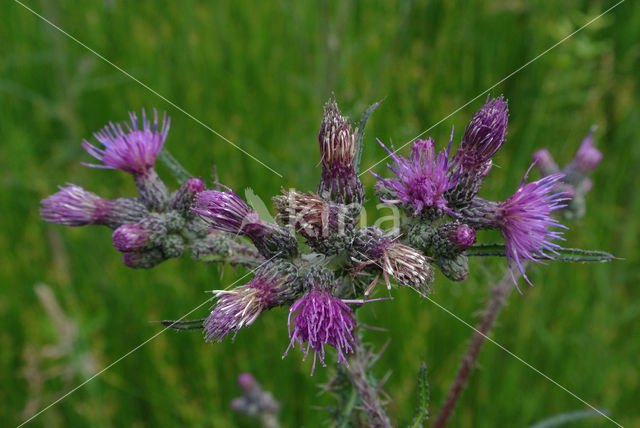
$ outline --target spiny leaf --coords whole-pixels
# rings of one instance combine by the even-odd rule
[[[558,254],[552,254],[553,260],[568,262],[605,262],[617,259],[616,257],[609,253],[602,251],[597,251],[569,248],[557,249]],[[505,256],[506,245],[496,243],[494,244],[488,244],[476,245],[466,250],[466,256]],[[540,257],[540,260],[551,260],[541,257]]]
[[[429,386],[427,376],[427,370],[426,363],[423,361],[420,367],[418,375],[418,404],[414,418],[411,424],[411,428],[415,428],[422,427],[423,422],[427,420],[429,416],[428,408],[430,396]]]
[[[364,113],[361,118],[357,129],[356,152],[354,158],[354,168],[356,173],[360,172],[359,171],[362,153],[363,149],[364,131],[367,121],[369,117],[382,102],[384,99],[375,103],[368,108]]]
[[[158,155],[160,159],[177,179],[180,184],[182,184],[188,180],[188,179],[193,177],[169,152],[164,146],[160,151]]]

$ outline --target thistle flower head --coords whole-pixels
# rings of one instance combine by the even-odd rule
[[[466,129],[461,145],[456,156],[462,157],[461,162],[463,166],[476,165],[485,162],[491,158],[500,148],[504,144],[508,121],[508,108],[507,103],[502,96],[492,100],[488,97],[486,103],[479,111],[475,113]]]
[[[142,250],[150,244],[150,239],[151,231],[144,227],[139,223],[128,223],[120,226],[114,231],[112,235],[113,245],[120,251],[124,252]]]
[[[589,133],[583,140],[579,149],[572,163],[578,171],[585,175],[595,170],[602,160],[603,154],[597,149],[593,143],[594,140],[593,133]]]
[[[433,281],[433,269],[425,257],[421,252],[406,245],[393,241],[384,245],[381,249],[382,255],[381,259],[383,272],[389,288],[388,276],[393,277],[401,285],[407,286],[419,291],[426,296],[430,291],[430,286]]]
[[[298,253],[296,237],[291,234],[289,230],[279,225],[262,220],[255,211],[251,210],[243,200],[228,187],[224,186],[229,192],[213,190],[204,191],[198,194],[193,212],[197,214],[215,230],[219,230],[236,234],[242,234],[248,237],[265,258],[280,256],[285,258],[294,256]]]
[[[475,230],[471,227],[462,223],[457,225],[449,231],[448,238],[451,243],[455,248],[463,250],[469,248],[474,244],[476,239],[476,235]]]
[[[193,213],[190,212],[196,195],[205,190],[205,182],[201,178],[193,177],[185,182],[181,187],[171,195],[170,207],[178,211],[184,216],[188,216]]]
[[[92,224],[101,224],[110,210],[110,201],[102,198],[93,193],[86,190],[79,186],[72,184],[68,184],[67,187],[60,186],[60,191],[43,200],[42,199],[40,213],[44,220],[48,222],[69,226],[82,226]]]
[[[452,215],[456,215],[448,206],[444,193],[455,185],[457,178],[451,178],[447,175],[449,155],[449,149],[439,152],[436,156],[433,139],[416,140],[413,145],[409,160],[386,147],[382,142],[378,141],[389,154],[396,165],[387,164],[391,171],[395,173],[398,178],[384,179],[375,174],[382,184],[394,194],[396,198],[382,201],[389,203],[402,203],[414,208],[413,214],[418,215],[422,210],[430,208],[439,209]]]
[[[318,137],[321,157],[322,171],[321,181],[317,193],[324,198],[346,204],[363,202],[364,190],[355,170],[354,159],[356,152],[357,130],[352,130],[351,125],[348,118],[342,115],[335,100],[333,98],[325,104],[323,118]]]
[[[550,152],[546,149],[540,149],[532,155],[534,161],[539,171],[541,176],[545,176],[553,174],[558,173],[560,170],[554,159]]]
[[[335,347],[337,351],[337,361],[347,365],[346,354],[354,352],[354,340],[353,331],[357,323],[351,314],[352,309],[340,299],[333,296],[324,288],[314,288],[298,300],[291,306],[288,323],[290,342],[283,356],[286,356],[288,352],[297,342],[304,353],[303,362],[307,357],[310,351],[314,351],[314,358],[311,372],[313,376],[317,357],[325,367],[325,344]],[[306,342],[306,348],[302,345]]]
[[[567,206],[561,203],[567,200],[564,194],[557,191],[560,181],[565,175],[561,173],[553,174],[536,181],[524,184],[532,165],[527,172],[520,185],[513,196],[498,205],[497,218],[497,225],[502,234],[506,244],[506,256],[509,267],[515,263],[525,279],[531,285],[522,265],[523,260],[530,260],[541,263],[540,258],[553,258],[546,252],[555,253],[560,246],[551,241],[555,239],[561,239],[562,232],[549,230],[552,227],[567,228],[549,215],[552,211]]]
[[[195,201],[195,206],[192,211],[206,221],[212,229],[236,234],[241,233],[248,220],[258,216],[255,212],[249,208],[247,204],[230,188],[220,185],[228,191],[210,190],[203,191],[197,194]]]
[[[273,198],[274,205],[278,213],[276,218],[280,223],[293,228],[306,239],[308,244],[316,250],[326,254],[338,252],[346,247],[355,228],[356,218],[356,213],[348,206],[325,200],[316,195],[291,190]]]
[[[389,277],[393,277],[400,285],[408,286],[425,295],[429,293],[434,274],[432,266],[428,262],[426,257],[418,250],[398,242],[376,227],[367,227],[359,230],[354,241],[350,257],[357,265],[357,271],[365,266],[372,265],[382,271],[388,288],[391,288]]]
[[[296,282],[291,280],[291,273],[284,270],[278,264],[267,264],[257,270],[252,280],[246,284],[229,291],[223,290],[217,292],[218,300],[204,324],[204,331],[205,339],[210,342],[221,342],[230,332],[237,333],[241,328],[250,326],[263,311],[293,301],[292,295],[299,293]]]
[[[154,108],[154,117],[153,126],[147,118],[143,108],[142,113],[142,120],[140,124],[135,112],[129,112],[131,124],[124,123],[126,130],[119,124],[110,123],[100,131],[96,132],[94,136],[103,147],[95,146],[84,139],[82,146],[89,154],[101,162],[101,165],[89,164],[84,165],[98,168],[115,169],[120,169],[134,175],[144,175],[153,168],[158,153],[163,145],[170,127],[170,121],[165,112],[163,116],[162,126],[159,130],[158,115]]]

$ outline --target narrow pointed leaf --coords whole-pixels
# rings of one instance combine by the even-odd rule
[[[354,168],[356,173],[360,172],[359,171],[362,153],[363,149],[364,131],[367,121],[369,117],[382,102],[384,99],[375,103],[368,108],[364,113],[361,118],[357,129],[356,152],[354,158]]]
[[[557,249],[558,254],[552,254],[554,260],[568,262],[605,262],[617,259],[616,257],[609,253],[602,251],[597,251],[569,248]],[[466,256],[505,256],[505,244],[484,244],[474,246],[466,250]],[[541,257],[540,260],[550,260]]]
[[[203,324],[206,318],[199,319],[179,321],[167,320],[160,321],[161,324],[169,328],[176,330],[195,330],[203,328]]]

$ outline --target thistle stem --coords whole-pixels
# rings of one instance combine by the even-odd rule
[[[367,352],[359,339],[354,345],[354,353],[349,360],[349,364],[346,369],[349,379],[358,395],[364,411],[368,418],[371,426],[378,427],[392,427],[390,421],[384,409],[383,404],[379,396],[379,387],[371,382],[371,377],[368,371],[369,368]]]
[[[490,293],[490,298],[484,309],[484,314],[472,337],[466,352],[461,361],[460,366],[443,405],[432,428],[441,428],[445,427],[475,365],[477,361],[478,356],[488,334],[494,325],[498,316],[514,286],[510,271],[507,269],[504,276],[501,281],[494,285]],[[519,271],[515,269],[514,276],[516,280],[519,278]]]

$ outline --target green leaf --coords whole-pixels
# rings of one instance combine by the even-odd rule
[[[160,321],[161,324],[169,328],[176,330],[195,330],[203,328],[203,324],[206,318],[199,319],[179,321],[167,320]]]
[[[427,420],[429,416],[428,405],[429,405],[430,395],[429,386],[427,376],[427,368],[425,362],[423,361],[420,367],[418,375],[418,404],[414,418],[411,424],[411,428],[417,428],[422,427],[423,422]]]
[[[362,153],[363,149],[364,131],[367,121],[369,117],[377,108],[384,100],[384,99],[375,103],[368,108],[364,113],[361,118],[357,129],[356,152],[354,158],[354,168],[356,173],[360,172],[359,171]]]
[[[541,256],[538,260],[551,260],[569,262],[605,262],[617,259],[616,257],[609,253],[602,251],[597,251],[567,248],[557,249],[558,254],[552,254],[553,259],[547,259]],[[496,243],[497,244],[486,244],[476,245],[466,250],[466,256],[505,256],[505,245]]]
[[[600,409],[596,410],[587,409],[589,410],[582,410],[562,413],[545,419],[530,426],[529,428],[550,428],[560,426],[575,421],[593,417],[608,417],[609,411]]]
[[[177,179],[180,184],[182,184],[194,176],[188,172],[168,151],[164,146],[160,151],[158,155],[160,159]]]

